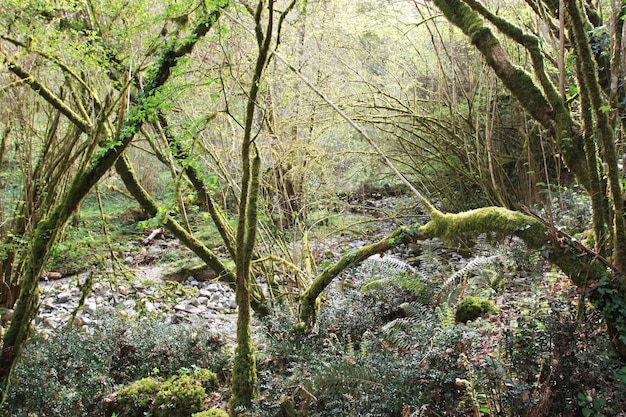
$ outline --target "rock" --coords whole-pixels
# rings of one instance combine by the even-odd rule
[[[57,280],[62,278],[62,274],[58,272],[47,272],[49,273],[45,274],[45,278],[46,278],[50,280]]]
[[[128,256],[124,259],[124,263],[127,264],[132,264],[134,260],[134,257],[132,256]]]
[[[198,294],[203,297],[211,297],[214,293],[214,292],[206,288],[203,288],[199,290]]]
[[[84,303],[83,310],[86,314],[95,315],[97,308],[97,306],[95,302],[93,301],[88,301]]]
[[[136,305],[136,301],[133,299],[127,299],[123,301],[122,305],[127,309],[132,310],[134,309]]]
[[[228,304],[228,306],[229,308],[235,310],[233,309],[237,309],[237,305],[235,301],[236,300],[231,300]]]
[[[193,297],[188,300],[188,305],[190,306],[197,307],[201,305],[198,298],[197,297]]]
[[[198,300],[199,305],[205,305],[209,302],[209,298],[204,296],[199,296],[201,297],[197,297],[197,302]]]
[[[59,327],[59,323],[54,319],[50,317],[44,320],[44,324],[48,327],[52,329],[56,329]]]
[[[145,301],[144,303],[144,307],[147,313],[153,314],[158,312],[158,308],[155,305],[155,304],[149,301]]]
[[[65,291],[56,295],[56,301],[59,303],[65,303],[69,301],[72,295],[71,292],[67,291]]]

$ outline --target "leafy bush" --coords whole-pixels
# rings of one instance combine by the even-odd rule
[[[92,327],[68,327],[59,330],[49,337],[35,336],[26,345],[13,374],[12,385],[8,393],[5,410],[9,415],[24,416],[35,412],[39,415],[49,417],[97,416],[104,414],[104,400],[116,390],[117,385],[130,383],[155,373],[165,378],[175,374],[179,369],[193,365],[214,370],[223,376],[229,365],[229,356],[222,348],[224,343],[207,329],[184,324],[173,325],[151,320],[131,322],[120,318],[112,318]],[[203,384],[213,384],[214,380],[202,375]]]

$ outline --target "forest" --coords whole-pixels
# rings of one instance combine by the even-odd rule
[[[0,23],[0,415],[10,417],[479,416],[626,416],[626,95],[625,0],[1,0]]]

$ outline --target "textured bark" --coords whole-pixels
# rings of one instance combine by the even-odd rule
[[[602,110],[604,103],[602,97],[603,93],[598,78],[598,71],[589,42],[587,31],[591,27],[583,12],[581,4],[575,0],[565,0],[564,4],[570,21],[570,26],[580,69],[578,80],[584,86],[584,90],[588,95],[595,120],[593,131],[598,138],[602,148],[602,157],[607,168],[608,188],[610,195],[611,207],[613,211],[613,233],[614,261],[619,271],[626,272],[626,226],[624,218],[624,198],[622,184],[622,174],[618,166],[618,158],[613,131],[607,111]]]
[[[474,1],[468,2],[486,15],[504,33],[524,46],[530,53],[535,70],[535,76],[542,81],[543,90],[537,86],[530,75],[520,67],[514,66],[495,35],[485,24],[479,13],[471,8],[463,0],[434,0],[435,5],[440,9],[448,20],[462,30],[481,53],[488,64],[515,98],[519,101],[520,105],[554,137],[568,167],[574,174],[585,189],[589,190],[590,185],[584,153],[583,139],[579,131],[573,123],[571,116],[544,73],[543,62],[537,39],[529,35],[502,19],[496,19]]]
[[[251,291],[251,261],[254,253],[258,222],[257,218],[261,160],[252,133],[258,97],[263,73],[270,59],[271,43],[274,30],[274,0],[265,1],[259,0],[254,14],[255,30],[258,52],[247,100],[245,118],[244,133],[241,149],[242,173],[239,207],[239,217],[236,235],[236,301],[239,309],[237,323],[237,346],[235,354],[232,377],[232,395],[229,402],[231,416],[236,417],[242,409],[249,407],[255,394],[257,377],[256,372],[256,360],[252,338],[250,309]],[[281,25],[287,14],[295,5],[296,1],[294,0],[280,14],[277,31],[279,38]],[[264,29],[262,23],[263,9],[267,7],[267,21]]]
[[[259,1],[255,13],[255,30],[258,47],[258,54],[251,82],[246,109],[244,132],[241,149],[242,173],[239,207],[239,218],[236,237],[236,302],[238,307],[237,332],[237,347],[235,351],[232,379],[232,395],[229,401],[232,417],[237,416],[239,408],[245,408],[250,406],[255,393],[257,377],[256,372],[256,360],[252,338],[250,308],[251,288],[251,276],[250,265],[256,237],[257,220],[256,216],[258,189],[258,166],[254,169],[253,164],[260,165],[260,158],[256,156],[256,162],[252,162],[251,151],[256,150],[252,136],[252,130],[260,85],[263,72],[268,62],[270,41],[272,36],[273,24],[273,0],[269,0],[269,8],[267,28],[264,35],[261,20],[265,1]]]

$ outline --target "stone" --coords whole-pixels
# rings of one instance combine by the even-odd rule
[[[56,296],[56,301],[59,303],[65,303],[69,301],[72,295],[71,292],[67,291],[63,291],[65,292],[58,293]]]
[[[83,307],[83,311],[87,314],[93,315],[95,314],[97,310],[97,306],[95,302],[91,301],[89,301],[85,303]]]
[[[199,290],[198,294],[203,297],[210,297],[212,296],[214,292],[206,288],[203,288]]]

